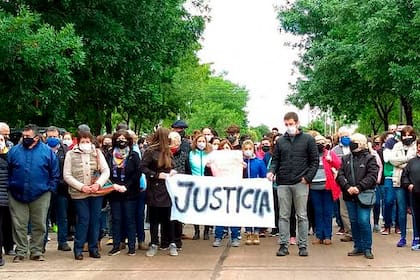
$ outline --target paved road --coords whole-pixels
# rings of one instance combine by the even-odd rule
[[[359,278],[364,280],[405,279],[415,280],[420,278],[420,252],[412,252],[409,247],[403,248],[396,247],[399,236],[394,233],[388,236],[374,235],[374,260],[368,260],[363,257],[347,257],[347,252],[352,249],[352,243],[344,243],[339,241],[339,236],[333,236],[333,245],[309,245],[309,257],[298,257],[296,246],[290,246],[290,255],[285,257],[276,257],[275,253],[278,247],[274,236],[261,239],[261,246],[247,246],[243,244],[238,248],[232,248],[228,246],[213,248],[210,241],[198,240],[200,241],[185,240],[184,249],[178,257],[170,257],[166,251],[159,251],[157,256],[149,258],[144,255],[145,251],[137,251],[137,256],[127,256],[123,251],[120,255],[111,257],[106,255],[110,247],[103,245],[101,259],[93,259],[86,256],[83,261],[75,261],[71,252],[60,252],[56,250],[55,235],[51,236],[53,240],[48,244],[45,262],[38,262],[27,260],[20,264],[12,263],[12,257],[6,256],[6,265],[0,269],[0,280],[37,279],[43,280],[92,279],[109,280],[142,279],[179,279],[183,280],[198,279],[289,279],[326,279],[355,280]],[[186,233],[191,234],[192,230],[190,226],[186,228]],[[411,238],[411,230],[407,233]]]

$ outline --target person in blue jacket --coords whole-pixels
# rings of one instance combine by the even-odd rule
[[[15,146],[10,150],[8,155],[9,163],[9,200],[11,215],[15,231],[16,255],[12,262],[22,262],[27,254],[28,249],[30,249],[30,260],[41,261],[45,260],[43,255],[44,237],[46,233],[46,220],[50,202],[51,193],[56,191],[57,184],[60,178],[59,160],[53,151],[45,144],[41,140],[41,136],[36,125],[30,124],[24,127],[22,134],[22,143]],[[28,245],[27,233],[29,220],[31,223],[31,236],[29,248]]]
[[[267,168],[263,160],[257,158],[255,154],[255,148],[254,143],[250,140],[245,140],[242,145],[242,149],[244,160],[244,167],[243,178],[266,178]],[[259,235],[260,231],[260,228],[254,227],[255,228],[250,227],[246,227],[246,238],[245,245],[259,245],[260,243]]]

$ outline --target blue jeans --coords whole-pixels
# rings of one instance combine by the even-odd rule
[[[215,238],[218,239],[222,239],[223,237],[224,229],[227,227],[221,226],[216,226],[215,229]],[[240,234],[240,227],[230,227],[231,233],[231,239],[238,239],[238,238]]]
[[[289,243],[290,235],[290,216],[291,212],[292,204],[294,204],[297,217],[298,221],[298,248],[307,248],[308,244],[308,228],[307,207],[307,203],[308,199],[309,189],[308,185],[302,183],[298,183],[293,185],[279,185],[278,189],[279,207],[280,211],[279,220],[279,224],[280,244],[288,247]]]
[[[259,234],[261,229],[262,228],[256,227],[245,227],[245,231],[248,233],[252,233]]]
[[[145,240],[145,233],[144,229],[145,215],[146,194],[146,191],[142,191],[139,196],[137,200],[136,219],[136,225],[137,239],[139,243],[144,242]]]
[[[311,199],[315,214],[315,223],[316,237],[321,240],[327,239],[331,240],[332,236],[332,227],[333,207],[333,203],[332,194],[330,190],[310,190]]]
[[[78,255],[82,254],[83,248],[84,243],[88,242],[89,252],[96,252],[98,249],[97,245],[99,236],[100,228],[100,220],[103,197],[99,196],[100,197],[89,197],[82,199],[74,199],[73,202],[75,207],[76,213],[76,230],[74,244],[74,254]]]
[[[372,246],[372,230],[371,226],[370,221],[371,208],[365,208],[361,207],[359,203],[351,201],[346,201],[346,205],[348,210],[352,233],[352,237],[354,242],[354,249],[361,251],[371,250]]]
[[[121,242],[124,242],[125,237],[123,233],[127,233],[128,241],[128,246],[131,250],[135,249],[136,237],[136,212],[137,200],[116,200],[114,201],[110,201],[112,217],[113,237],[113,243],[114,248],[119,248]]]
[[[67,214],[69,199],[69,197],[61,194],[57,194],[56,197],[56,201],[57,203],[56,208],[57,212],[56,217],[57,215],[57,220],[58,234],[57,232],[58,245],[63,245],[61,244],[67,243],[68,231],[68,223]]]
[[[387,178],[384,180],[383,191],[384,210],[383,214],[384,218],[385,228],[390,228],[392,224],[392,212],[395,200],[395,192],[393,187],[393,183],[391,178]]]
[[[401,232],[400,237],[406,239],[407,216],[407,196],[406,189],[401,187],[395,187],[397,188],[393,188],[396,196],[397,204],[398,208],[397,208],[399,224]]]
[[[343,223],[341,219],[340,206],[340,201],[338,198],[333,204],[333,211],[336,222],[336,223],[339,228],[340,229],[344,228],[344,227]]]

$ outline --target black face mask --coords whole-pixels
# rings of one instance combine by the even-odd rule
[[[128,143],[127,141],[118,140],[117,142],[116,140],[117,147],[119,147],[121,149],[125,149],[127,147]]]
[[[270,149],[270,147],[268,146],[262,146],[262,150],[265,152],[268,152]]]
[[[330,144],[326,144],[325,148],[328,150],[332,149],[331,148],[331,145]]]
[[[229,135],[227,138],[227,139],[232,145],[236,140],[236,136],[232,135]]]
[[[410,146],[415,140],[415,138],[414,137],[410,138],[402,139],[402,141],[403,145],[408,146]]]
[[[323,153],[324,147],[322,144],[317,144],[318,151],[321,155]]]
[[[359,144],[358,143],[352,142],[351,141],[349,148],[350,146],[350,149],[352,152],[356,150],[357,148],[358,150]]]
[[[33,138],[23,138],[22,143],[22,144],[25,148],[29,148],[35,141],[35,139]]]

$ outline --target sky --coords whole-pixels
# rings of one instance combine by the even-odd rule
[[[254,127],[264,123],[270,128],[274,126],[284,130],[283,117],[287,111],[297,111],[302,124],[308,123],[309,118],[307,110],[299,111],[294,107],[285,105],[287,94],[291,93],[289,83],[296,81],[296,75],[292,75],[293,67],[293,61],[297,59],[297,51],[284,44],[297,38],[280,31],[280,25],[274,7],[285,1],[279,0],[210,0],[210,13],[211,21],[207,24],[204,32],[202,44],[203,48],[198,54],[202,63],[212,63],[212,68],[217,73],[227,72],[225,78],[247,89],[250,97],[247,106],[249,125]]]

